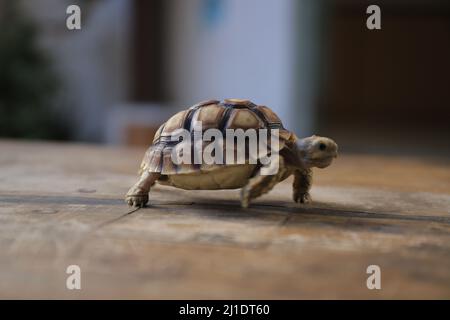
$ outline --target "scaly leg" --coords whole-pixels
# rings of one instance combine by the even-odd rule
[[[259,170],[253,177],[249,179],[248,183],[241,190],[241,205],[243,208],[247,208],[251,200],[256,198],[270,191],[277,183],[281,181],[283,176],[286,172],[286,168],[284,166],[284,162],[282,157],[280,156],[279,168],[277,173],[273,175],[261,175],[261,170]]]
[[[312,169],[305,169],[303,170],[296,170],[294,173],[293,194],[293,198],[295,202],[306,203],[311,203],[311,197],[309,193],[312,183]]]
[[[145,206],[147,203],[149,198],[148,195],[151,187],[159,177],[161,175],[158,173],[152,173],[145,170],[140,177],[138,181],[127,193],[125,200],[130,206],[141,207]]]

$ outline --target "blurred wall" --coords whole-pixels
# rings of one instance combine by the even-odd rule
[[[318,60],[315,54],[319,45],[316,36],[318,14],[321,1],[271,0],[175,0],[170,2],[170,17],[168,22],[170,43],[168,66],[171,87],[174,101],[182,107],[205,99],[216,98],[220,99],[233,97],[250,99],[259,104],[265,104],[273,108],[283,120],[286,126],[300,134],[311,133],[314,123],[314,103],[317,77],[316,76]]]
[[[395,134],[399,145],[430,145],[429,141],[445,143],[448,136],[449,94],[447,77],[449,70],[450,6],[448,2],[437,0],[382,0],[378,2],[382,9],[382,30],[370,31],[365,27],[367,1],[359,0],[140,0],[39,0],[22,2],[41,30],[41,44],[52,54],[64,88],[60,106],[76,140],[116,143],[147,144],[156,128],[172,113],[205,99],[246,98],[271,107],[280,115],[286,127],[303,136],[315,133],[335,137],[345,146],[361,144],[380,152],[382,146],[393,143]],[[68,31],[65,26],[67,4],[78,3],[82,9],[82,31]]]
[[[312,134],[315,123],[315,106],[318,93],[317,80],[317,68],[319,61],[318,21],[322,1],[312,0],[243,0],[154,0],[151,4],[147,1],[106,0],[80,1],[39,0],[39,7],[25,0],[25,5],[43,30],[42,43],[54,56],[65,85],[65,103],[67,116],[74,124],[74,139],[88,141],[127,141],[122,139],[111,138],[119,120],[132,123],[134,117],[128,116],[137,101],[142,108],[147,108],[150,126],[155,126],[152,120],[161,118],[161,107],[173,105],[175,110],[184,108],[202,100],[213,98],[221,99],[233,97],[246,98],[271,107],[280,115],[286,126],[301,135]],[[68,31],[65,27],[65,8],[72,3],[78,3],[82,9],[82,31]]]
[[[127,99],[129,88],[129,40],[130,28],[131,2],[126,0],[105,0],[83,1],[57,0],[40,0],[36,1],[21,1],[27,12],[36,22],[41,32],[41,45],[49,51],[54,60],[56,68],[62,80],[62,92],[61,101],[59,105],[63,110],[64,116],[73,128],[72,137],[77,140],[90,141],[105,141],[104,135],[106,122],[106,114],[117,104]],[[66,7],[71,4],[78,4],[82,9],[82,30],[69,31],[66,27]]]
[[[373,31],[365,28],[365,11],[368,1],[341,0],[332,2],[327,22],[329,44],[326,59],[328,67],[323,96],[318,106],[320,131],[342,141],[341,146],[347,150],[396,153],[449,154],[448,141],[450,137],[450,92],[449,88],[450,60],[450,2],[438,0],[419,1],[383,0],[377,2],[381,8],[382,29]]]

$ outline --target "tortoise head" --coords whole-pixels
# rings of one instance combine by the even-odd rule
[[[333,159],[337,157],[338,151],[338,147],[336,143],[331,139],[314,135],[313,136],[298,140],[297,143],[298,155],[301,165],[305,168],[310,168],[314,167],[323,168],[328,167],[332,163]]]

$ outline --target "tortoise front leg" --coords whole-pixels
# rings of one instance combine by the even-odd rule
[[[311,203],[311,197],[309,193],[312,183],[312,169],[304,169],[302,170],[296,170],[294,173],[293,194],[293,198],[295,202],[306,203]]]
[[[151,187],[159,177],[161,175],[158,173],[152,173],[145,170],[140,177],[137,183],[127,192],[125,200],[130,206],[141,207],[145,206],[147,203],[149,198],[148,195]]]

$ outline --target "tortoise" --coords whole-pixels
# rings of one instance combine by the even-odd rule
[[[247,208],[251,200],[256,198],[269,191],[277,184],[294,174],[293,191],[293,200],[298,203],[311,203],[311,197],[309,192],[312,182],[312,167],[324,168],[330,165],[337,155],[338,145],[331,139],[314,135],[306,138],[300,139],[293,133],[285,129],[279,117],[268,107],[261,105],[257,105],[248,100],[236,99],[226,99],[222,102],[213,100],[201,102],[172,116],[169,120],[160,126],[155,135],[152,144],[146,152],[142,161],[139,173],[140,177],[137,183],[127,191],[125,200],[130,206],[143,207],[148,203],[150,188],[157,182],[161,184],[188,190],[203,190],[236,189],[241,188],[241,207]],[[273,144],[268,143],[269,147],[266,153],[258,154],[256,161],[250,161],[248,148],[245,149],[245,162],[238,164],[226,160],[222,163],[205,164],[175,163],[171,157],[174,150],[185,142],[190,149],[192,142],[173,138],[175,131],[184,130],[191,134],[194,130],[194,123],[202,123],[202,130],[215,129],[224,135],[229,129],[242,130],[253,129],[260,133],[262,129],[271,129],[278,130],[278,145],[276,150]],[[278,170],[272,174],[262,174],[263,166],[260,160],[261,156],[267,156],[276,151],[278,156],[276,161],[271,161],[277,164]],[[221,146],[225,152],[231,147],[227,144]]]

